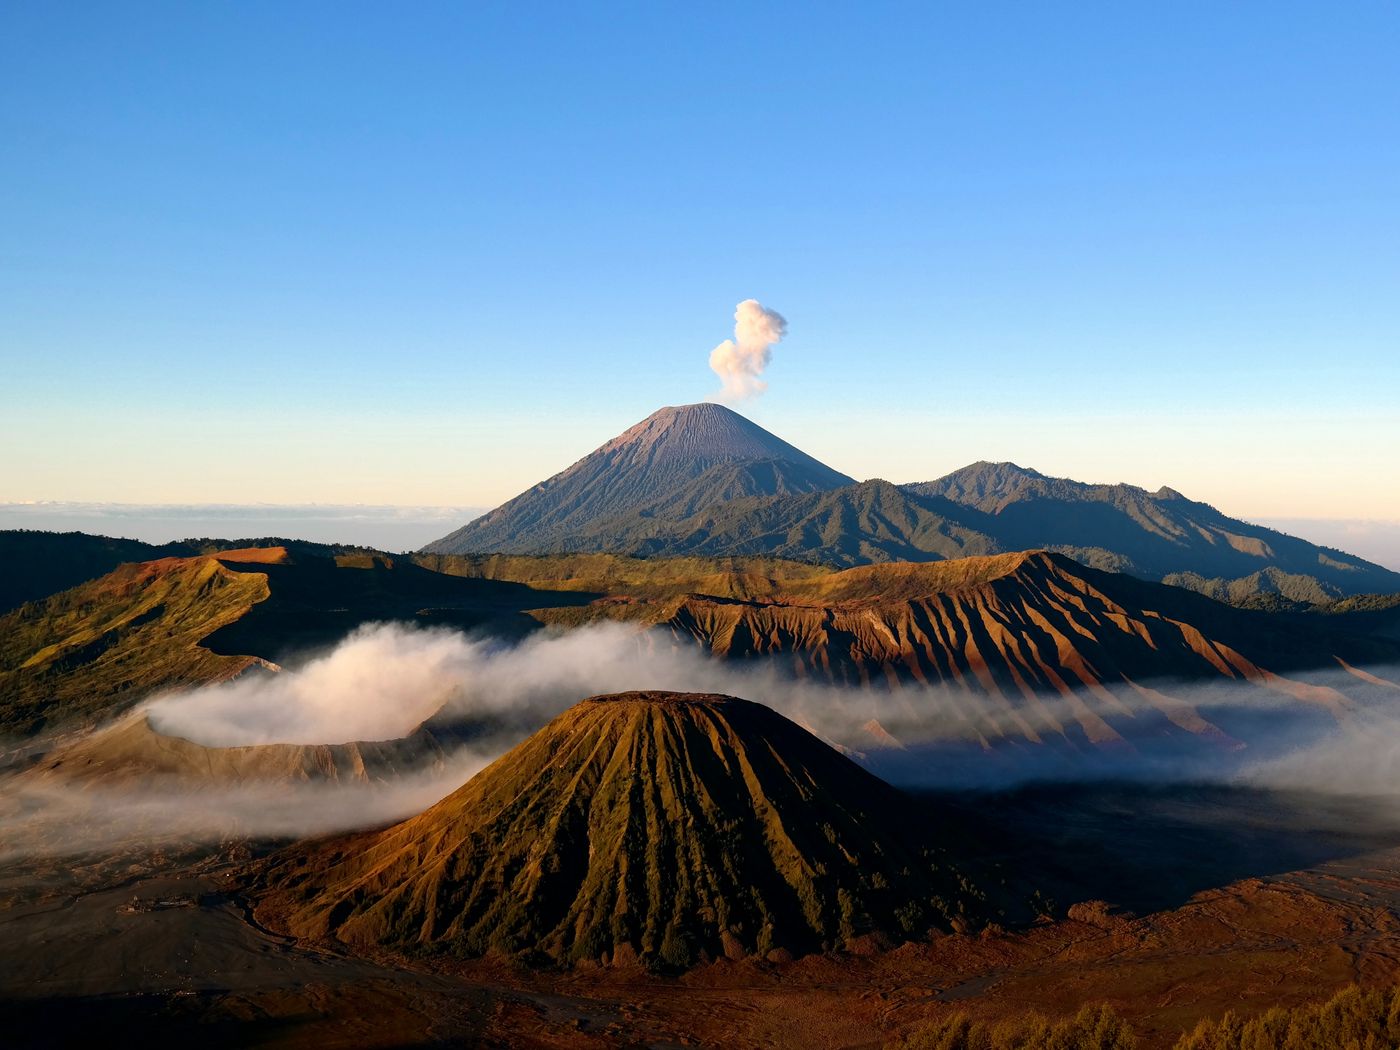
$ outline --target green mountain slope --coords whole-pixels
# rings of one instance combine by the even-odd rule
[[[0,618],[0,732],[27,735],[46,728],[83,722],[117,713],[157,689],[221,680],[242,672],[256,662],[252,655],[221,655],[200,644],[220,628],[235,622],[269,594],[265,575],[238,572],[210,557],[164,559],[123,566],[98,580],[24,606]]]
[[[1005,549],[1084,547],[1103,548],[1124,558],[1123,570],[1154,580],[1178,573],[1189,586],[1191,576],[1222,579],[1209,589],[1240,592],[1250,589],[1248,578],[1262,572],[1269,574],[1259,581],[1265,589],[1284,585],[1284,577],[1308,578],[1286,581],[1296,594],[1337,595],[1400,590],[1400,575],[1354,556],[1231,517],[1166,487],[1153,493],[1131,485],[1090,485],[1043,475],[1008,463],[977,463],[932,482],[904,487],[917,496],[943,498],[979,514],[981,525]]]
[[[158,558],[188,556],[199,552],[185,544],[153,545],[134,540],[92,535],[78,532],[60,533],[26,530],[0,530],[0,561],[7,567],[0,575],[0,613],[7,612],[29,601],[39,600],[110,572],[120,564],[153,560]]]
[[[563,607],[585,603],[598,596],[576,591],[561,593],[504,580],[459,578],[382,555],[349,554],[331,558],[292,553],[280,546],[123,565],[107,575],[0,616],[0,733],[23,735],[115,717],[156,691],[222,680],[259,663],[275,663],[336,642],[362,623],[383,620],[467,628],[487,625],[498,635],[515,636],[540,626],[526,611],[540,606]]]
[[[1359,558],[1235,519],[1166,487],[1152,493],[1132,485],[1091,485],[1051,477],[1008,463],[976,463],[934,481],[896,487],[881,479],[856,484],[734,413],[713,404],[663,409],[562,472],[423,550],[426,554],[455,555],[610,552],[641,556],[766,556],[838,566],[895,561],[923,561],[1033,549],[1057,550],[1093,567],[1162,580],[1242,603],[1266,594],[1311,601],[1352,594],[1400,591],[1400,574]]]
[[[749,497],[711,505],[677,522],[638,517],[610,519],[608,539],[612,549],[636,556],[768,556],[840,566],[893,561],[924,561],[994,553],[1002,549],[991,537],[944,514],[957,509],[944,501],[917,498],[886,481],[874,480],[829,491],[779,497]]]
[[[1171,583],[1234,602],[1276,592],[1297,601],[1327,601],[1342,595],[1400,590],[1400,575],[1355,557],[1224,516],[1212,508],[1175,495],[1148,494],[1130,486],[1083,486],[1067,481],[1045,489],[1074,496],[1037,495],[1034,487],[1021,495],[970,495],[954,486],[944,495],[925,486],[898,486],[877,479],[837,489],[797,495],[745,497],[705,505],[689,516],[627,515],[605,519],[578,541],[578,546],[639,556],[776,557],[842,567],[894,561],[927,561],[1032,549],[1060,551],[1088,566]]]
[[[544,557],[419,555],[419,565],[383,556],[299,557],[275,548],[125,566],[98,580],[0,618],[0,730],[13,735],[110,719],[158,690],[222,679],[259,663],[284,664],[338,641],[363,622],[391,620],[424,626],[482,628],[502,637],[519,637],[547,625],[564,629],[608,620],[662,629],[683,649],[695,646],[725,659],[772,662],[781,673],[832,683],[868,683],[905,695],[913,713],[925,702],[945,704],[981,738],[1072,736],[1093,742],[1155,731],[1209,735],[1212,729],[1161,681],[1245,682],[1327,713],[1346,706],[1336,684],[1314,690],[1309,673],[1400,661],[1392,607],[1381,600],[1340,602],[1337,615],[1265,613],[1238,609],[1180,589],[1091,569],[1056,553],[1034,552],[858,566],[841,571],[774,558],[634,558],[600,553]],[[1165,721],[1155,729],[1104,692],[1127,686]],[[1070,707],[1042,708],[1038,698],[1077,695]]]

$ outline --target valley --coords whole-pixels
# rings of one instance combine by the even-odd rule
[[[872,954],[816,955],[782,963],[720,960],[675,978],[626,969],[535,970],[492,960],[464,961],[355,952],[321,941],[299,942],[266,930],[241,903],[250,860],[269,846],[152,854],[129,850],[76,864],[8,864],[0,892],[0,922],[9,949],[0,955],[0,986],[27,991],[3,998],[0,1015],[17,1044],[77,1045],[95,1038],[138,1038],[153,1046],[180,1046],[195,1038],[214,1046],[401,1046],[462,1042],[501,1047],[645,1046],[877,1047],[932,1020],[961,1012],[992,1020],[1031,1010],[1062,1017],[1086,1000],[1109,1003],[1135,1027],[1146,1049],[1167,1048],[1202,1015],[1315,1000],[1356,980],[1385,985],[1400,978],[1400,822],[1328,797],[1114,784],[961,798],[1008,868],[1040,870],[1055,857],[1048,880],[1061,910],[1056,920],[989,934],[950,934]]]

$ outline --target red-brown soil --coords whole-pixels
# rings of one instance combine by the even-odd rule
[[[0,1018],[13,1045],[67,1045],[140,1036],[144,1044],[407,1047],[437,1041],[489,1046],[588,1047],[592,1046],[873,1047],[938,1015],[959,1009],[988,1019],[1035,1009],[1056,1016],[1087,1002],[1110,1002],[1135,1025],[1146,1048],[1167,1047],[1199,1017],[1321,999],[1348,983],[1389,984],[1400,978],[1400,847],[1400,829],[1388,825],[1363,834],[1340,827],[1330,857],[1293,871],[1269,870],[1306,826],[1292,823],[1298,800],[1277,802],[1276,853],[1250,858],[1259,873],[1201,890],[1172,907],[1132,919],[1105,905],[1082,901],[1057,920],[1010,932],[942,936],[882,953],[809,956],[793,962],[719,961],[675,977],[651,976],[635,968],[530,969],[498,961],[413,960],[387,954],[346,955],[343,946],[291,941],[253,922],[231,874],[242,867],[236,854],[205,859],[129,854],[90,864],[11,865],[0,879]],[[1094,811],[1057,797],[1066,833],[1092,825],[1083,839],[1066,839],[1081,855],[1055,858],[1065,868],[1102,867],[1101,856],[1081,845],[1098,835],[1103,855],[1120,855],[1119,899],[1133,900],[1147,880],[1178,888],[1197,865],[1178,863],[1183,841],[1165,834],[1157,802],[1130,790],[1121,801],[1140,814],[1141,842],[1117,842],[1118,827]],[[1209,799],[1194,810],[1199,845],[1233,840],[1249,853],[1247,820],[1233,825],[1227,800]],[[988,810],[991,829],[1013,835],[1045,813],[1041,807],[1010,822]],[[1029,865],[1045,843],[1028,841],[1019,858]],[[1318,818],[1345,824],[1338,811]]]

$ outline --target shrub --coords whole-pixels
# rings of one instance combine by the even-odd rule
[[[1271,1009],[1261,1015],[1247,1017],[1231,1012],[1216,1020],[1204,1020],[1177,1042],[1175,1050],[1393,1050],[1400,1045],[1400,989],[1382,990],[1351,986],[1324,1003]]]
[[[993,1022],[975,1021],[960,1013],[929,1024],[898,1041],[888,1044],[889,1050],[1135,1050],[1138,1040],[1125,1022],[1108,1005],[1084,1006],[1075,1017],[1053,1021],[1039,1014]]]

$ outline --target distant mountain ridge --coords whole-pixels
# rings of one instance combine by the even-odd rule
[[[292,552],[325,556],[353,553],[377,553],[357,545],[329,544],[282,537],[265,537],[234,539],[192,538],[157,545],[131,539],[76,532],[56,532],[24,529],[0,531],[0,562],[6,569],[0,576],[0,615],[29,602],[40,600],[111,572],[120,565],[166,558],[185,558],[247,548],[281,546]]]
[[[423,550],[433,554],[609,552],[641,556],[770,556],[842,567],[890,561],[924,561],[1034,549],[1055,550],[1096,568],[1124,572],[1242,602],[1262,593],[1299,601],[1326,601],[1346,595],[1400,591],[1400,574],[1357,557],[1234,518],[1165,486],[1154,492],[1129,484],[1090,484],[1048,476],[1013,463],[977,462],[936,480],[899,486],[879,479],[855,483],[720,405],[696,405],[662,409],[563,472]]]
[[[932,482],[904,486],[918,496],[941,497],[987,515],[986,527],[1005,548],[1084,548],[1110,551],[1122,559],[1120,565],[1099,565],[1154,579],[1185,572],[1228,580],[1274,569],[1273,582],[1283,574],[1312,577],[1322,585],[1321,592],[1329,595],[1400,589],[1400,575],[1356,557],[1229,516],[1166,486],[1154,492],[1129,484],[1091,484],[1046,476],[1015,464],[979,462]]]

